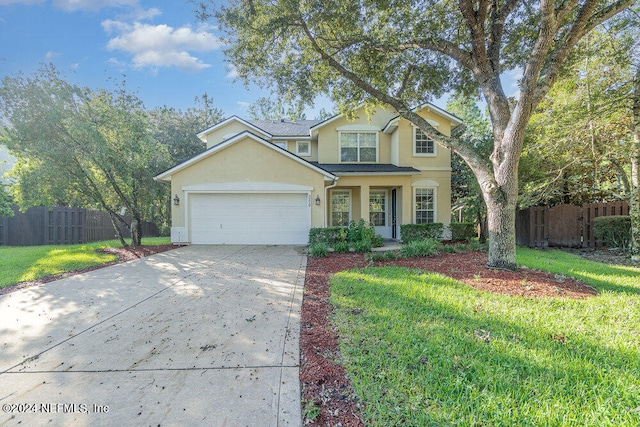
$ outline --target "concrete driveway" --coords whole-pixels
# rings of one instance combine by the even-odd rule
[[[0,425],[154,425],[280,426],[301,424],[299,377],[299,347],[300,309],[307,258],[293,247],[235,246],[189,246],[141,259],[0,296]]]

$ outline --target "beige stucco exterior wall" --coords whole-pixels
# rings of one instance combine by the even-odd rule
[[[437,144],[435,146],[435,156],[414,156],[414,127],[411,123],[404,119],[399,119],[397,131],[396,129],[398,147],[393,147],[397,153],[398,166],[411,166],[418,169],[429,168],[450,168],[451,157],[450,150]],[[451,122],[446,118],[425,109],[420,112],[421,116],[439,123],[437,130],[450,137],[451,129]]]
[[[265,135],[237,121],[232,121],[227,124],[201,137],[201,138],[206,144],[207,149],[212,147],[220,143],[229,138],[229,135],[234,135],[248,130],[260,137],[265,138]],[[223,137],[227,136],[227,138]]]
[[[345,126],[350,126],[359,124],[375,126],[379,131],[396,115],[393,111],[381,109],[376,110],[371,116],[368,117],[363,107],[358,112],[357,120],[349,121],[344,116],[330,122],[318,129],[318,139],[319,143],[318,154],[318,161],[321,163],[339,163],[339,149],[338,128]],[[379,145],[379,163],[385,163],[387,164],[391,162],[391,136],[378,131]]]
[[[311,227],[321,227],[324,223],[324,175],[297,161],[287,157],[281,153],[252,139],[247,137],[171,175],[172,198],[177,194],[183,202],[178,206],[172,205],[172,227],[185,227],[185,221],[187,204],[183,187],[204,184],[241,182],[254,183],[269,182],[312,187],[311,196]],[[322,204],[318,207],[313,202],[318,195]]]

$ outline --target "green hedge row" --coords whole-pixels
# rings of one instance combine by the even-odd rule
[[[428,223],[424,224],[404,224],[400,226],[402,243],[408,243],[419,240],[435,239],[440,240],[443,234],[444,226],[442,223]]]
[[[369,252],[375,246],[382,246],[384,240],[380,236],[375,234],[375,228],[361,219],[358,223],[351,221],[348,227],[337,227],[311,228],[309,234],[309,251],[312,256],[325,256],[328,252],[329,248],[333,248],[334,252],[340,253],[347,252],[352,248],[357,252]]]
[[[608,247],[617,247],[625,249],[629,247],[631,236],[631,223],[630,216],[605,216],[594,218],[594,232],[596,238],[603,241]]]
[[[309,246],[318,243],[324,243],[329,245],[333,245],[340,241],[346,240],[347,232],[346,227],[319,227],[315,228],[311,228],[309,232]],[[344,238],[340,237],[344,234]]]
[[[476,224],[469,222],[453,222],[450,224],[451,234],[451,241],[468,241],[473,238],[477,237],[477,233]]]

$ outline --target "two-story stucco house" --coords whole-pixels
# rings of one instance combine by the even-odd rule
[[[400,238],[400,224],[439,222],[449,225],[450,218],[451,176],[450,152],[433,141],[394,111],[381,109],[370,115],[360,108],[356,120],[350,121],[340,114],[324,121],[246,120],[233,116],[197,134],[207,147],[206,151],[158,175],[157,180],[170,182],[173,201],[171,239],[175,243],[210,244],[306,244],[310,227],[348,225],[350,220],[371,222],[382,237]],[[449,135],[452,129],[461,124],[460,119],[429,103],[416,110],[442,133]]]

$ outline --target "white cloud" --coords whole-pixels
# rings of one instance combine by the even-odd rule
[[[239,74],[236,66],[232,64],[227,67],[228,71],[228,73],[226,77],[230,79],[235,79],[239,77]]]
[[[243,101],[237,101],[238,106],[242,108],[243,109],[247,109],[251,104],[251,103]]]
[[[220,39],[205,29],[193,30],[189,27],[182,27],[175,29],[167,25],[153,25],[137,22],[132,25],[121,21],[107,20],[102,23],[105,31],[110,34],[114,33],[118,34],[107,42],[107,49],[123,51],[132,55],[133,64],[135,68],[156,67],[177,67],[189,72],[198,72],[210,66],[189,52],[208,52],[219,48],[223,45]]]
[[[46,61],[50,61],[55,58],[58,57],[62,56],[62,54],[61,53],[49,50],[50,51],[47,51],[45,55],[45,59]]]
[[[509,71],[509,77],[514,80],[513,81],[511,85],[512,88],[519,88],[519,82],[522,78],[524,73],[524,71],[521,67],[517,67]]]

